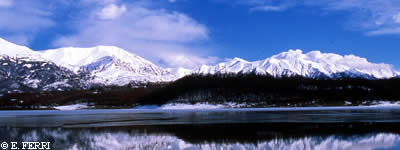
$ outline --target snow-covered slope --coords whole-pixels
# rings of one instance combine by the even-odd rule
[[[214,66],[210,66],[204,65],[194,70],[194,73],[210,74],[221,73],[240,73],[255,72],[261,74],[269,74],[274,76],[295,75],[299,75],[309,77],[344,77],[342,76],[351,77],[376,78],[385,78],[396,77],[400,74],[393,69],[391,65],[381,63],[379,64],[368,62],[367,59],[352,55],[347,55],[343,56],[331,53],[322,53],[319,51],[312,51],[304,54],[301,50],[288,50],[290,51],[278,54],[266,59],[252,62],[246,61],[239,58],[235,58],[226,62],[221,63]]]
[[[20,92],[35,91],[51,90],[78,89],[86,87],[85,80],[88,77],[83,74],[76,74],[68,69],[58,65],[42,57],[40,53],[34,51],[26,47],[17,45],[6,41],[0,38],[0,93]]]
[[[17,45],[13,43],[7,41],[1,38],[0,39],[0,57],[2,56],[6,56],[16,58],[22,58],[30,60],[35,60],[42,61],[46,60],[41,57],[40,53],[34,51],[28,48],[28,47]]]
[[[35,61],[4,56],[0,58],[0,93],[18,92],[37,91],[55,90],[76,89],[80,89],[86,87],[86,83],[85,80],[87,77],[83,75],[79,75],[63,67],[57,65],[51,62],[41,61]]]
[[[66,67],[76,72],[83,71],[87,71],[91,73],[94,78],[93,81],[97,83],[119,85],[124,85],[132,82],[143,82],[170,81],[175,80],[176,76],[170,73],[165,69],[159,67],[151,63],[151,62],[131,53],[117,47],[109,46],[96,46],[98,47],[84,48],[74,48],[72,47],[41,51],[42,56],[58,64]]]

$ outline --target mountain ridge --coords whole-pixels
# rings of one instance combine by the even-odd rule
[[[168,72],[167,69],[162,68],[155,65],[151,62],[141,57],[117,47],[113,46],[95,46],[97,47],[83,48],[74,48],[70,47],[41,51],[40,52],[44,57],[55,62],[60,65],[68,67],[75,71],[86,71],[91,73],[95,78],[93,82],[119,85],[124,85],[132,81],[150,82],[171,81],[176,79],[175,75]],[[75,54],[79,52],[79,55]]]
[[[1,38],[0,39],[0,55],[4,56],[15,57],[21,57],[28,58],[32,60],[44,61],[45,59],[42,57],[41,56],[39,52],[34,51],[29,48],[25,46],[22,46],[12,43]]]
[[[371,63],[367,59],[353,55],[340,55],[332,53],[323,53],[319,51],[312,51],[305,53],[298,49],[280,53],[262,60],[252,61],[248,61],[238,57],[213,65],[202,65],[194,69],[180,68],[162,68],[139,56],[123,49],[113,46],[99,46],[86,48],[66,47],[62,48],[38,51],[34,51],[24,46],[17,45],[0,38],[0,58],[1,62],[0,77],[0,91],[7,91],[7,84],[20,85],[19,87],[27,87],[38,90],[49,89],[86,88],[93,84],[100,85],[116,85],[121,86],[133,83],[160,82],[173,81],[190,74],[212,74],[235,73],[247,73],[268,74],[276,77],[298,75],[313,78],[327,77],[328,78],[355,77],[373,79],[400,77],[400,72],[396,71],[391,65],[382,63]],[[22,76],[27,78],[15,78],[9,79],[11,74],[14,76]],[[14,73],[15,70],[19,70],[20,75]],[[9,64],[13,64],[16,68],[12,68]],[[46,80],[50,77],[55,80]],[[33,63],[35,67],[27,67],[32,65]]]
[[[339,74],[346,74],[350,77],[352,76],[369,78],[373,77],[378,79],[395,77],[400,75],[391,65],[381,63],[377,64],[368,62],[367,59],[352,55],[346,55],[342,56],[334,53],[322,53],[319,51],[312,51],[305,53],[301,50],[297,49],[295,50],[290,50],[270,57],[263,60],[253,61],[252,62],[237,58],[211,66],[203,65],[195,70],[194,73],[205,74],[224,73],[255,72],[259,74],[269,74],[278,77],[286,75],[299,75],[312,78],[319,77],[315,74],[325,75],[330,78],[339,77],[344,77]]]

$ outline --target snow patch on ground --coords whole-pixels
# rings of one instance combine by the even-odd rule
[[[225,103],[221,104],[213,104],[205,102],[206,103],[197,103],[193,104],[183,103],[170,103],[159,106],[160,105],[144,105],[135,107],[134,109],[156,109],[167,110],[172,109],[170,110],[185,109],[221,109],[242,108],[256,108],[251,104],[247,104],[243,103],[241,104],[230,102]],[[365,102],[364,101],[362,105],[356,106],[352,106],[352,103],[349,101],[345,101],[345,105],[343,106],[332,106],[328,108],[336,108],[357,107],[361,108],[366,107],[400,107],[400,101],[372,101],[371,103]],[[267,108],[325,108],[323,107],[264,107]]]
[[[177,104],[171,103],[173,104],[166,104],[161,106],[160,109],[219,109],[226,108],[226,106],[222,104],[212,104],[204,103],[188,104]]]
[[[383,107],[381,106],[386,107],[400,107],[400,101],[390,102],[392,101],[373,101],[371,105],[369,106],[374,107]]]
[[[87,104],[73,104],[71,105],[63,105],[55,107],[53,108],[60,110],[72,110],[85,109],[89,108]]]
[[[156,105],[148,105],[138,106],[133,109],[162,109],[166,110],[171,109],[216,109],[235,108],[241,108],[246,106],[246,104],[241,104],[233,103],[229,102],[231,103],[218,104],[202,103],[189,104],[179,103],[173,103],[165,104],[160,106]]]

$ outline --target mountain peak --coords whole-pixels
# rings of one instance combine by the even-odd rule
[[[235,57],[231,60],[234,62],[248,62],[248,61],[238,57]]]
[[[128,63],[141,63],[152,64],[152,63],[136,55],[118,47],[112,46],[98,46],[94,47],[85,48],[69,47],[63,48],[41,51],[43,56],[54,61],[59,64],[63,64],[65,65],[78,67],[88,65],[92,63],[97,60],[101,59],[104,57],[110,57],[117,58],[124,61]]]
[[[46,58],[75,71],[89,71],[95,78],[96,82],[111,84],[123,85],[133,81],[140,81],[144,82],[149,81],[168,81],[176,79],[176,76],[170,74],[167,70],[157,66],[145,59],[118,47],[112,46],[95,46],[97,47],[83,48],[69,47],[43,51],[41,51],[42,55]]]
[[[15,44],[10,42],[0,37],[0,44],[5,45],[17,45]]]
[[[86,48],[68,47],[37,52],[26,47],[17,45],[0,38],[0,55],[5,55],[16,59],[29,58],[32,60],[46,60],[42,63],[53,62],[58,66],[62,66],[61,71],[64,67],[76,74],[84,74],[90,76],[91,82],[106,84],[124,85],[133,82],[148,82],[171,81],[189,74],[196,73],[210,74],[221,73],[246,73],[255,72],[261,74],[269,74],[274,76],[297,75],[308,77],[348,77],[383,78],[400,77],[400,73],[393,69],[392,65],[381,63],[373,63],[364,58],[354,55],[340,55],[332,53],[323,53],[319,51],[311,51],[306,53],[299,49],[292,49],[272,56],[263,60],[250,62],[238,57],[231,59],[213,66],[203,65],[193,70],[182,68],[171,68],[165,69],[157,66],[145,59],[121,48],[113,46],[99,46]]]
[[[305,53],[299,49],[294,50],[290,50],[278,54],[264,60],[250,62],[234,58],[235,62],[234,65],[227,66],[224,64],[232,64],[231,61],[218,64],[214,66],[202,67],[204,69],[196,69],[197,73],[226,73],[249,72],[255,71],[262,74],[267,73],[275,76],[290,75],[299,75],[312,77],[316,74],[323,74],[330,77],[334,77],[338,74],[348,73],[357,74],[352,76],[363,76],[361,75],[371,76],[377,78],[386,78],[395,77],[398,73],[393,69],[391,65],[380,63],[379,64],[370,62],[365,58],[353,55],[341,55],[330,53],[323,53],[319,51],[312,51]]]
[[[33,60],[39,60],[43,61],[44,60],[40,55],[39,53],[32,50],[27,47],[18,45],[10,42],[4,39],[0,38],[0,55],[5,55],[11,57],[15,57],[22,58],[20,57],[27,58]]]

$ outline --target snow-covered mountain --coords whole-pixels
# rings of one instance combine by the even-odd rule
[[[394,70],[391,65],[381,63],[379,64],[368,62],[367,59],[352,55],[347,55],[343,56],[331,53],[322,53],[319,51],[312,51],[304,54],[301,50],[289,50],[289,51],[278,54],[264,60],[250,62],[239,58],[235,58],[225,62],[212,66],[204,65],[194,70],[193,73],[207,74],[224,73],[244,73],[253,72],[261,74],[269,74],[275,76],[283,76],[298,75],[315,78],[322,77],[329,77],[333,78],[340,77],[352,77],[375,78],[389,78],[398,76],[400,73]]]
[[[85,88],[95,85],[123,85],[147,82],[170,81],[176,80],[177,76],[171,73],[166,69],[156,66],[149,61],[129,52],[117,47],[109,46],[100,46],[89,48],[72,48],[72,47],[48,50],[40,51],[34,51],[24,46],[17,45],[0,38],[0,93],[51,90],[62,90],[70,88],[74,89]]]
[[[71,88],[77,89],[86,87],[85,80],[88,77],[83,74],[77,74],[73,72],[68,69],[58,65],[42,57],[40,53],[34,51],[26,47],[17,45],[6,41],[0,38],[0,93],[19,92],[35,91],[52,90],[63,90]]]
[[[76,74],[66,68],[57,65],[51,62],[43,61],[34,61],[22,58],[16,57],[12,57],[4,56],[0,58],[0,93],[20,92],[37,91],[59,90],[72,89],[81,89],[87,87],[86,81],[89,77],[82,74]]]
[[[109,46],[96,46],[98,47],[86,48],[72,48],[74,47],[56,49],[41,51],[43,57],[52,61],[59,65],[64,66],[76,72],[88,72],[94,77],[93,82],[109,85],[109,84],[118,85],[124,85],[133,82],[147,82],[170,81],[175,80],[177,77],[166,70],[153,64],[149,61],[143,58],[117,47]]]
[[[14,91],[18,91],[62,90],[68,88],[86,88],[92,85],[124,85],[132,83],[136,83],[166,81],[173,81],[189,74],[195,73],[200,74],[235,73],[245,73],[254,72],[260,74],[268,74],[276,76],[297,75],[316,78],[323,77],[337,78],[338,77],[359,77],[372,79],[379,78],[383,78],[400,77],[400,73],[395,71],[390,64],[378,64],[368,62],[367,59],[351,55],[347,55],[343,56],[331,53],[323,53],[315,51],[304,53],[300,50],[291,50],[273,56],[264,60],[250,62],[239,58],[234,58],[222,63],[212,66],[203,65],[192,70],[184,68],[165,68],[159,67],[147,60],[143,58],[117,47],[109,46],[100,46],[88,48],[75,48],[71,47],[40,51],[34,51],[26,47],[14,44],[0,38],[0,93]]]
[[[1,38],[0,39],[0,57],[5,56],[16,58],[23,58],[31,60],[40,61],[46,61],[41,55],[41,54],[28,48],[28,47],[17,45],[13,43],[7,41]]]

